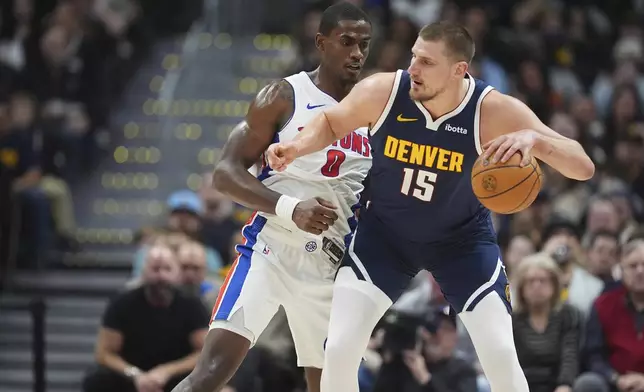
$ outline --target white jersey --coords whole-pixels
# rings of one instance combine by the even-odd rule
[[[298,158],[282,172],[273,171],[264,158],[263,168],[258,168],[257,177],[269,188],[283,194],[305,200],[314,197],[321,197],[335,204],[339,218],[328,231],[319,236],[302,231],[291,221],[287,221],[274,215],[263,214],[268,220],[263,232],[271,237],[276,237],[293,245],[303,245],[309,252],[322,245],[325,236],[345,248],[345,239],[354,227],[355,222],[354,211],[358,204],[359,196],[363,189],[362,183],[371,167],[371,153],[368,139],[367,128],[362,128],[318,152]],[[291,118],[276,135],[276,141],[289,141],[294,139],[307,123],[323,110],[338,102],[315,85],[306,72],[300,72],[284,79],[292,86],[294,93],[294,110]]]

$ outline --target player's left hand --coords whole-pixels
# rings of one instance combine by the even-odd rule
[[[530,164],[531,157],[530,153],[536,142],[537,136],[535,131],[528,129],[505,134],[498,137],[482,146],[483,151],[482,156],[484,160],[491,159],[491,163],[495,164],[499,162],[505,163],[518,151],[522,156],[521,166],[524,167]]]

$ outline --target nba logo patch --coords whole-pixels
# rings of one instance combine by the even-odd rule
[[[317,245],[316,241],[308,241],[305,246],[305,250],[308,252],[313,252],[317,249]]]

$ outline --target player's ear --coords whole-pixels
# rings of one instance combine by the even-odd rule
[[[318,50],[322,52],[324,52],[324,46],[326,38],[325,36],[318,32],[315,37],[315,45]]]
[[[467,62],[463,61],[458,61],[454,66],[454,76],[459,77],[464,77],[464,76],[468,71],[469,67]]]

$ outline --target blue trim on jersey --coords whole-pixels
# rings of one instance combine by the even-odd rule
[[[239,257],[233,274],[229,280],[228,286],[223,294],[223,297],[215,315],[212,320],[227,320],[235,304],[239,297],[250,268],[253,248],[257,241],[257,237],[268,220],[264,216],[256,215],[251,223],[243,228],[242,233],[246,243],[237,245],[236,249],[239,253]]]
[[[362,281],[366,281],[366,279],[362,272],[360,270],[352,259],[351,260],[350,267],[356,276],[358,280]]]
[[[265,160],[265,157],[263,162],[265,166],[262,169],[262,170],[258,176],[258,180],[262,181],[270,177],[272,177],[271,176],[270,172],[273,170],[270,166]],[[275,143],[279,143],[279,133],[275,132],[273,139],[271,143],[271,144]]]
[[[353,235],[354,234],[358,224],[358,222],[356,218],[355,213],[361,206],[360,201],[350,207],[352,214],[347,220],[350,230],[350,232],[344,237],[345,249],[349,248]]]

